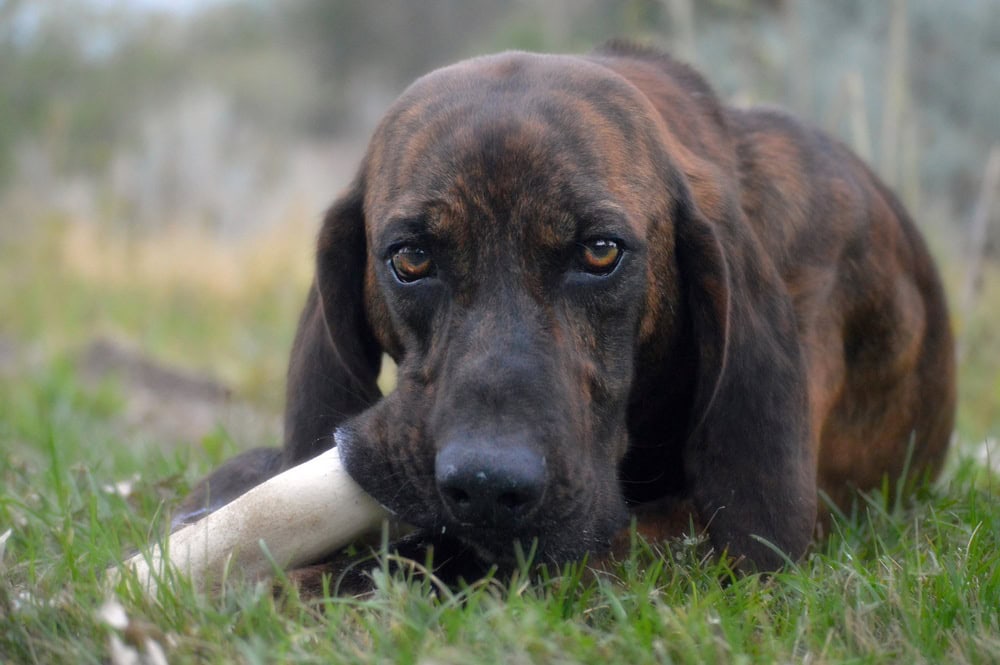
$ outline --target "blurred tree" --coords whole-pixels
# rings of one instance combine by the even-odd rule
[[[408,0],[386,0],[379,2],[359,2],[355,0],[284,0],[281,6],[285,19],[287,39],[301,48],[306,58],[314,63],[328,92],[323,109],[313,117],[313,129],[330,130],[344,122],[358,119],[349,117],[354,110],[344,95],[345,90],[365,79],[395,92],[418,75],[468,52],[509,9],[514,0],[425,0],[419,3]]]
[[[140,144],[150,114],[171,115],[179,98],[208,91],[224,99],[232,118],[248,128],[245,134],[269,138],[278,145],[351,131],[365,130],[411,79],[435,67],[472,54],[511,48],[584,51],[611,37],[628,37],[659,44],[695,61],[724,97],[742,102],[777,102],[825,125],[874,157],[893,145],[891,178],[922,182],[927,200],[948,201],[957,217],[968,219],[988,150],[1000,134],[1000,118],[993,98],[1000,84],[1000,17],[995,0],[906,0],[908,48],[891,68],[890,7],[905,5],[865,0],[473,0],[233,0],[208,4],[191,13],[143,12],[141,3],[83,0],[0,0],[0,186],[10,176],[24,144],[40,147],[53,171],[87,173],[106,167],[123,143]],[[883,107],[892,86],[896,86],[896,109]]]
[[[0,2],[0,119],[0,182],[10,174],[20,145],[31,139],[42,144],[55,170],[85,170],[106,162],[116,141],[137,109],[157,95],[168,94],[172,54],[165,48],[163,19],[141,19],[126,12],[99,11],[83,0],[62,0],[43,4],[14,0]]]

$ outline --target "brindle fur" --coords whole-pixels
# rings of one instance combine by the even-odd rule
[[[290,358],[284,452],[252,452],[223,466],[190,496],[182,520],[199,507],[216,508],[252,484],[335,445],[334,432],[351,475],[378,500],[436,542],[460,543],[469,556],[509,562],[515,541],[536,543],[542,561],[563,561],[606,551],[632,509],[646,533],[659,534],[677,515],[656,506],[690,506],[715,547],[756,569],[775,569],[786,555],[800,557],[815,531],[821,490],[845,508],[856,493],[902,477],[932,478],[940,468],[952,430],[955,395],[953,345],[942,289],[927,249],[899,201],[847,148],[779,111],[723,107],[698,73],[663,54],[613,43],[586,57],[506,53],[461,62],[418,79],[391,108],[376,130],[355,181],[326,216],[318,241],[317,270]],[[515,441],[541,453],[547,478],[542,503],[529,517],[503,529],[463,527],[449,518],[435,483],[435,456],[443,446],[468,439],[503,447]],[[619,269],[606,279],[586,279],[570,267],[576,244],[593,235],[615,236],[628,248]],[[439,274],[418,284],[398,284],[387,264],[394,244],[415,241],[431,247]],[[375,385],[383,351],[398,363],[398,387],[383,397]],[[228,481],[242,470],[240,489]]]

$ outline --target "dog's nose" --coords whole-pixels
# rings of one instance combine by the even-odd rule
[[[491,446],[465,443],[450,443],[437,453],[435,469],[437,486],[445,506],[455,520],[466,526],[493,528],[511,526],[531,515],[540,504],[545,490],[546,472],[544,457],[527,447],[516,445]]]

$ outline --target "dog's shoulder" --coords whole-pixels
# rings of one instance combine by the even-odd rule
[[[654,47],[625,40],[616,39],[607,42],[593,51],[595,55],[614,59],[627,60],[654,66],[670,77],[691,94],[704,97],[718,103],[718,99],[714,90],[705,77],[693,67],[667,52]]]
[[[681,117],[676,112],[680,110],[685,116],[695,112],[699,118],[711,120],[715,131],[728,132],[725,107],[706,78],[690,65],[657,48],[622,40],[612,40],[594,50],[589,57],[619,74],[638,88],[663,112],[670,110],[675,112],[670,114],[675,120]]]

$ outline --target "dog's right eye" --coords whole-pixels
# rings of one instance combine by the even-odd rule
[[[429,251],[413,246],[403,246],[394,251],[391,257],[390,264],[395,275],[400,282],[411,283],[432,275],[434,271],[434,264]]]
[[[603,238],[597,238],[581,244],[579,248],[578,260],[582,269],[594,275],[605,276],[614,271],[621,259],[623,253],[620,243],[614,240]]]

